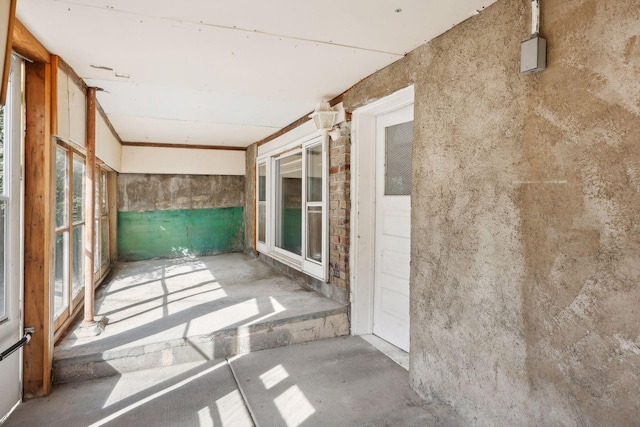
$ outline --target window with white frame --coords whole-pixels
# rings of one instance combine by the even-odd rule
[[[257,190],[256,211],[257,250],[299,270],[322,280],[327,279],[327,204],[328,194],[326,137],[316,136],[310,140],[285,147],[279,150],[262,155],[257,161],[256,186]]]

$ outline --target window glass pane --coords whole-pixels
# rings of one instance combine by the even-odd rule
[[[68,232],[63,232],[65,233],[56,234],[55,249],[55,253],[54,302],[54,307],[55,319],[68,307],[69,300],[68,279],[68,271],[66,267],[68,262],[67,250],[68,246]]]
[[[5,215],[7,202],[3,200],[0,204],[0,320],[5,319],[7,312],[7,286],[5,278],[6,274],[5,269],[5,248],[7,243],[5,236]]]
[[[100,195],[101,203],[101,214],[103,215],[107,215],[108,211],[108,207],[107,200],[108,200],[107,193],[107,172],[102,170],[101,175],[101,191]]]
[[[73,223],[83,222],[84,218],[84,210],[83,203],[85,179],[85,160],[74,154],[73,159],[73,188],[72,197]]]
[[[68,186],[67,165],[67,152],[62,147],[58,146],[56,148],[56,228],[67,226],[67,190]]]
[[[84,250],[83,251],[84,237],[84,225],[83,225],[73,227],[73,232],[72,264],[72,278],[73,296],[76,296],[84,286],[84,260],[83,256]]]
[[[386,128],[386,138],[385,157],[386,161],[385,172],[385,195],[411,195],[412,167],[413,124],[413,121],[409,122],[391,126]]]
[[[301,256],[302,190],[302,153],[276,160],[276,198],[277,202],[276,207],[276,246],[283,249]]]
[[[101,242],[101,266],[106,265],[108,261],[108,218],[104,218],[101,222],[101,228],[100,232]]]
[[[100,217],[101,202],[100,201],[100,173],[98,169],[95,174],[94,181],[94,186],[95,190],[94,197],[94,218],[97,218],[96,219]]]
[[[100,268],[100,257],[99,248],[100,250],[99,243],[100,236],[99,231],[100,233],[99,224],[99,220],[95,220],[94,225],[94,272],[98,272]]]
[[[306,172],[307,176],[307,202],[321,202],[323,194],[322,179],[322,145],[320,144],[307,149],[307,168]]]
[[[307,216],[307,258],[318,262],[322,262],[322,207],[320,206],[308,207]]]
[[[266,202],[259,202],[258,209],[258,241],[265,243],[266,241]]]
[[[261,164],[258,168],[258,201],[266,201],[266,164]]]

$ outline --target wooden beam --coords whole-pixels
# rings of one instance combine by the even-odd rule
[[[141,142],[122,142],[123,147],[124,146],[147,147],[152,148],[171,148],[194,149],[216,150],[239,151],[246,151],[246,147],[224,146],[205,145],[189,144],[173,144],[163,143]]]
[[[6,41],[3,74],[0,91],[0,104],[5,106],[6,101],[11,63],[12,47],[13,29],[15,22],[16,0],[10,0],[10,6],[9,19],[7,29],[7,37]]]
[[[51,82],[51,65],[44,63],[25,63],[25,108],[26,130],[25,135],[24,198],[24,323],[36,329],[29,345],[24,347],[23,360],[23,393],[25,399],[49,395],[51,388],[51,372],[53,357],[53,327],[52,310],[53,302],[50,296],[54,250],[52,241],[54,216],[51,210],[55,204],[53,186],[55,172],[52,167],[53,153],[50,130]]]
[[[50,54],[46,48],[30,33],[18,19],[16,19],[13,30],[13,49],[20,55],[35,62],[50,63]]]
[[[58,83],[57,79],[58,71],[60,60],[59,56],[55,55],[51,55],[51,67],[52,71],[51,92],[51,135],[57,135],[58,131]]]
[[[104,110],[98,101],[96,101],[97,110],[104,120],[112,133],[117,140],[118,140],[121,146],[123,143],[120,137],[116,131]]]
[[[85,275],[84,280],[85,291],[84,302],[84,325],[91,325],[95,323],[94,316],[94,227],[95,205],[95,172],[96,120],[96,87],[88,87],[87,92],[86,142],[86,165],[84,210],[85,220],[84,251],[84,271]]]
[[[269,136],[257,142],[257,145],[260,146],[285,134],[302,125],[311,119],[308,116],[313,113],[310,112],[280,130]],[[332,99],[329,103],[332,107],[342,102],[344,97],[344,93],[339,95]]]

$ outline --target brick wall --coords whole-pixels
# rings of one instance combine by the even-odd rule
[[[350,214],[351,207],[350,188],[350,152],[351,148],[350,139],[350,127],[347,123],[341,127],[341,137],[335,141],[330,140],[329,179],[330,188],[329,205],[329,229],[330,243],[329,250],[330,272],[329,283],[346,290],[348,296],[349,284],[349,276]]]

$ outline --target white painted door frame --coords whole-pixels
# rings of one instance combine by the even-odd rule
[[[351,335],[367,335],[372,333],[373,317],[375,253],[375,192],[376,170],[375,165],[376,117],[402,108],[414,103],[414,89],[412,85],[382,99],[354,111],[352,116],[351,153],[351,193],[353,197],[351,215],[351,240],[350,257],[351,271],[350,275],[351,327]]]

